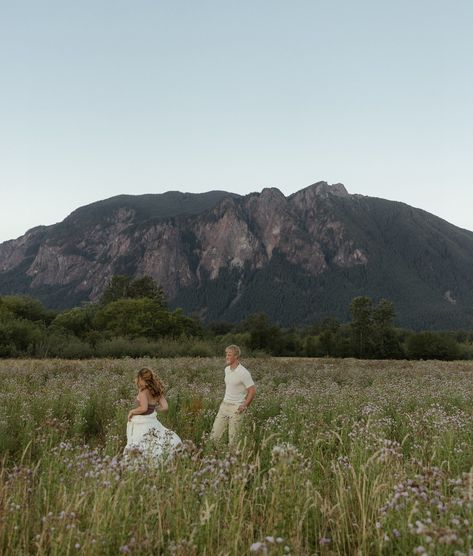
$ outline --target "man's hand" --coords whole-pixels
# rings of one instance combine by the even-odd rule
[[[252,386],[248,387],[245,401],[240,405],[238,409],[238,413],[241,413],[245,411],[249,406],[252,402],[256,394],[256,388],[253,384]]]
[[[134,414],[131,409],[128,414],[128,421],[132,421],[131,420]]]

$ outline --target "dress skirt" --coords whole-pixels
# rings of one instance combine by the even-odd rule
[[[160,458],[171,454],[175,447],[181,444],[181,439],[177,434],[163,426],[157,419],[156,411],[149,415],[134,415],[127,425],[127,444],[124,451],[125,455],[133,453],[140,454],[155,458]]]

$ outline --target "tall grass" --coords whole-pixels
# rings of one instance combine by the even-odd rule
[[[0,553],[14,555],[123,554],[208,555],[267,554],[271,555],[472,554],[473,492],[473,363],[286,359],[254,359],[245,361],[257,384],[258,396],[248,412],[238,447],[230,450],[224,445],[213,445],[207,438],[223,392],[222,359],[184,358],[60,361],[4,360],[0,362]],[[127,412],[135,396],[132,376],[143,364],[157,369],[168,388],[169,412],[160,419],[185,440],[176,456],[167,462],[122,460]]]

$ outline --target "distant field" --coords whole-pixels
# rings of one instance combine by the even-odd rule
[[[276,555],[395,554],[473,555],[473,362],[425,362],[310,359],[248,359],[243,361],[253,374],[259,392],[245,423],[245,438],[236,451],[210,445],[207,436],[223,394],[223,359],[164,359],[68,361],[56,360],[0,360],[0,553],[6,555],[71,555],[163,554],[172,556]],[[126,465],[120,460],[125,441],[126,416],[136,394],[131,378],[142,365],[151,365],[167,384],[170,410],[161,421],[186,440],[183,450],[170,462],[161,466]]]

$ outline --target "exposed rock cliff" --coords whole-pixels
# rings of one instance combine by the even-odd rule
[[[151,275],[163,287],[169,299],[210,320],[219,318],[238,319],[255,310],[264,310],[281,323],[307,322],[331,314],[343,318],[351,297],[362,294],[391,298],[401,306],[412,294],[404,289],[408,283],[418,302],[431,300],[432,310],[422,310],[424,322],[430,313],[452,315],[466,300],[466,274],[472,270],[473,234],[457,228],[433,216],[402,204],[349,194],[343,185],[319,182],[286,198],[278,189],[270,188],[243,197],[223,192],[194,195],[173,192],[162,195],[120,196],[78,209],[60,224],[32,229],[20,238],[0,244],[0,294],[25,293],[38,296],[50,306],[65,307],[89,300],[96,301],[114,274]],[[435,238],[446,245],[452,258],[449,283],[434,284],[439,280],[417,268],[416,253],[423,251],[422,242]],[[399,237],[407,235],[414,248],[403,250],[393,238],[393,225]],[[440,265],[435,247],[430,258],[432,269]],[[422,235],[420,240],[409,234],[416,220],[413,232]],[[460,320],[469,321],[465,313]]]

